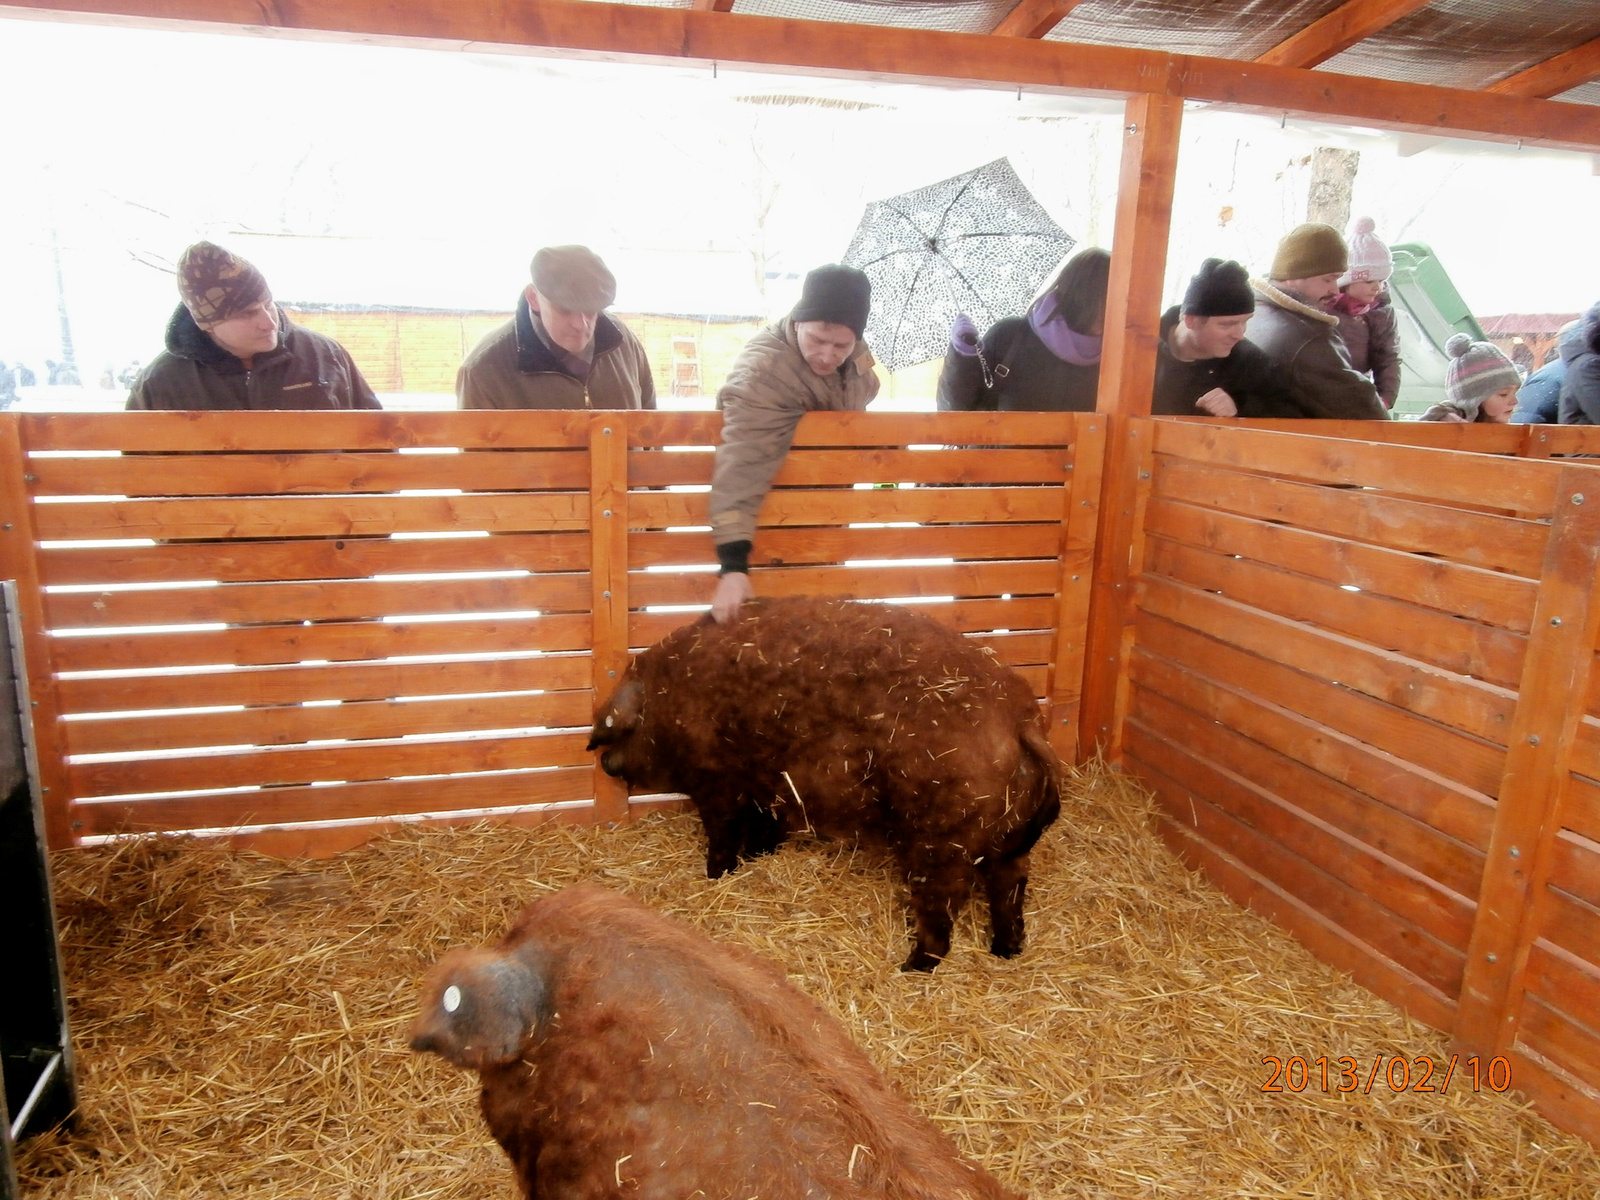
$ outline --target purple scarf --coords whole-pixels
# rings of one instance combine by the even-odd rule
[[[1030,326],[1047,348],[1058,358],[1072,365],[1091,366],[1098,364],[1101,358],[1103,337],[1080,334],[1072,330],[1064,318],[1058,318],[1056,298],[1053,291],[1048,291],[1031,306],[1028,316]]]

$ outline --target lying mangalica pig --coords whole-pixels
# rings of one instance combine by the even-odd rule
[[[1022,1200],[968,1160],[877,1071],[839,1023],[770,964],[748,952],[718,943],[619,894],[581,884],[530,904],[496,947],[452,951],[430,971],[410,1045],[480,1073],[482,1115],[513,1164],[527,1200],[604,1200],[615,1197],[804,1200]]]
[[[602,768],[637,789],[685,792],[700,813],[708,835],[707,872],[713,879],[736,867],[739,858],[772,851],[790,832],[802,830],[886,845],[899,860],[911,894],[917,938],[904,969],[931,970],[948,952],[951,926],[969,897],[975,873],[983,879],[989,902],[993,953],[1007,958],[1021,952],[1024,933],[1023,904],[1030,849],[1059,812],[1058,759],[1046,740],[1044,722],[1028,683],[978,646],[935,620],[904,608],[830,597],[752,600],[728,626],[705,619],[674,632],[637,656],[596,718],[589,747],[602,749]]]

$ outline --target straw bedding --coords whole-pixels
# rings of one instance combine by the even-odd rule
[[[513,1198],[511,1172],[476,1114],[476,1077],[405,1047],[419,976],[447,947],[497,938],[520,903],[577,879],[595,879],[772,958],[838,1015],[877,1063],[970,1154],[1036,1197],[1593,1197],[1600,1194],[1600,1156],[1505,1096],[1454,1082],[1447,1093],[1323,1094],[1318,1077],[1303,1093],[1263,1094],[1263,1055],[1449,1057],[1445,1039],[1412,1023],[1178,865],[1149,830],[1149,802],[1123,778],[1097,771],[1076,779],[1035,857],[1025,954],[1005,962],[983,952],[981,903],[959,922],[951,958],[930,977],[896,970],[907,944],[903,897],[886,859],[838,845],[795,844],[714,882],[703,878],[703,836],[692,814],[659,815],[615,831],[554,825],[405,831],[326,863],[289,864],[186,841],[147,840],[58,856],[56,881],[84,1107],[80,1129],[29,1141],[20,1154],[24,1194],[63,1198]]]

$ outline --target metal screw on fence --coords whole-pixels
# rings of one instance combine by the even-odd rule
[[[1490,964],[1495,963],[1498,961],[1496,953],[1491,952],[1486,955],[1486,959]]]
[[[611,592],[608,590],[604,590],[602,594],[603,599],[609,599],[611,596]]]
[[[1516,846],[1509,847],[1509,856],[1512,858],[1520,858],[1520,849]]]
[[[612,515],[612,511],[608,509],[609,510],[603,510],[603,514],[602,514],[604,518],[610,518]]]
[[[1540,739],[1538,735],[1533,734],[1527,736],[1527,742],[1529,745],[1536,746],[1540,744]]]
[[[1552,627],[1560,627],[1562,624],[1562,619],[1559,617],[1551,617],[1549,623]]]
[[[1585,497],[1582,493],[1575,493],[1572,497],[1571,502],[1575,505],[1583,505]]]
[[[604,427],[602,431],[604,435],[610,436],[612,432],[611,428],[608,427]]]

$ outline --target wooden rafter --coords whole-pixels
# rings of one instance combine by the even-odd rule
[[[1423,7],[1430,0],[1348,0],[1344,4],[1259,56],[1255,61],[1266,65],[1311,68]]]
[[[579,0],[550,0],[518,5],[465,4],[450,0],[64,0],[3,0],[0,16],[148,25],[215,32],[221,27],[355,40],[524,53],[730,65],[885,80],[1099,96],[1168,95],[1237,108],[1442,136],[1461,135],[1590,152],[1600,151],[1600,106],[1579,105],[1130,48],[852,24],[845,38],[833,23]]]
[[[1600,37],[1499,81],[1483,90],[1494,94],[1547,99],[1600,77]]]
[[[1082,1],[1080,0],[1021,0],[1007,14],[992,32],[997,36],[1008,36],[1026,38],[1043,38]]]

